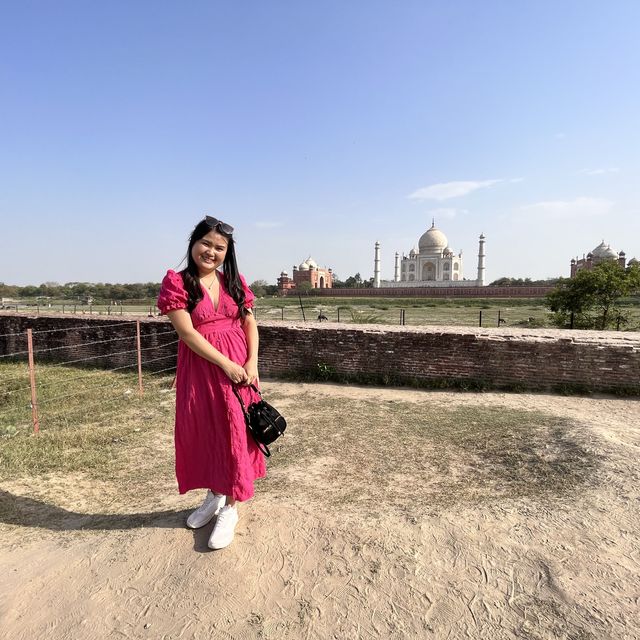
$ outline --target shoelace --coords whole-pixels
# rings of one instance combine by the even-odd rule
[[[217,523],[222,524],[224,523],[226,519],[230,518],[234,510],[230,508],[228,509],[223,508],[219,514]]]

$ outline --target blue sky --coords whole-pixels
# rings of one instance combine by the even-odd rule
[[[207,212],[235,225],[240,267],[249,280],[271,281],[310,255],[345,278],[356,272],[372,276],[374,241],[382,243],[382,277],[392,278],[394,252],[408,252],[434,218],[456,251],[463,250],[466,277],[475,278],[478,234],[486,234],[487,280],[505,276],[542,278],[568,274],[569,259],[593,249],[602,239],[640,259],[640,85],[639,2],[573,0],[375,1],[129,1],[91,2],[0,0],[0,211],[1,221],[0,281],[16,285],[80,280],[110,282],[158,281],[182,259],[190,229]]]

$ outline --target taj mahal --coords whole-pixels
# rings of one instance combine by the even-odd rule
[[[410,250],[408,255],[396,253],[395,258],[394,280],[380,280],[380,242],[375,242],[374,265],[374,287],[455,287],[462,286],[466,287],[485,286],[485,255],[484,251],[485,237],[483,233],[479,237],[479,247],[476,279],[471,280],[464,277],[462,252],[456,253],[449,245],[447,238],[444,233],[435,227],[435,219],[432,225],[420,238],[417,245]]]

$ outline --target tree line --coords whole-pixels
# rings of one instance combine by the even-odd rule
[[[39,285],[17,286],[0,283],[0,297],[16,299],[52,299],[59,300],[80,301],[91,298],[97,301],[126,301],[156,298],[160,288],[160,283],[144,283],[122,284],[74,282],[63,284],[48,282]]]
[[[48,282],[37,285],[18,286],[10,285],[0,282],[0,297],[15,299],[48,299],[78,301],[86,300],[90,298],[96,301],[126,301],[156,299],[161,285],[153,282],[124,284],[73,282],[62,284],[54,282]],[[334,288],[365,288],[373,286],[373,278],[363,279],[359,272],[343,281],[334,277]],[[272,296],[277,294],[277,285],[269,283],[265,280],[256,280],[249,285],[256,297]],[[300,289],[305,290],[303,285]]]
[[[518,278],[502,277],[490,283],[489,286],[502,286],[500,287],[509,286],[517,287],[526,286],[554,286],[563,278],[550,278],[542,280],[533,280],[530,278]]]

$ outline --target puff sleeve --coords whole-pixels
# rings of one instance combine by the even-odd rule
[[[174,310],[187,308],[188,295],[185,289],[181,275],[172,270],[169,270],[163,280],[157,302],[157,305],[162,315]]]
[[[244,307],[247,309],[252,309],[254,305],[255,295],[248,286],[244,277],[241,273],[240,276],[245,296],[245,300]]]

